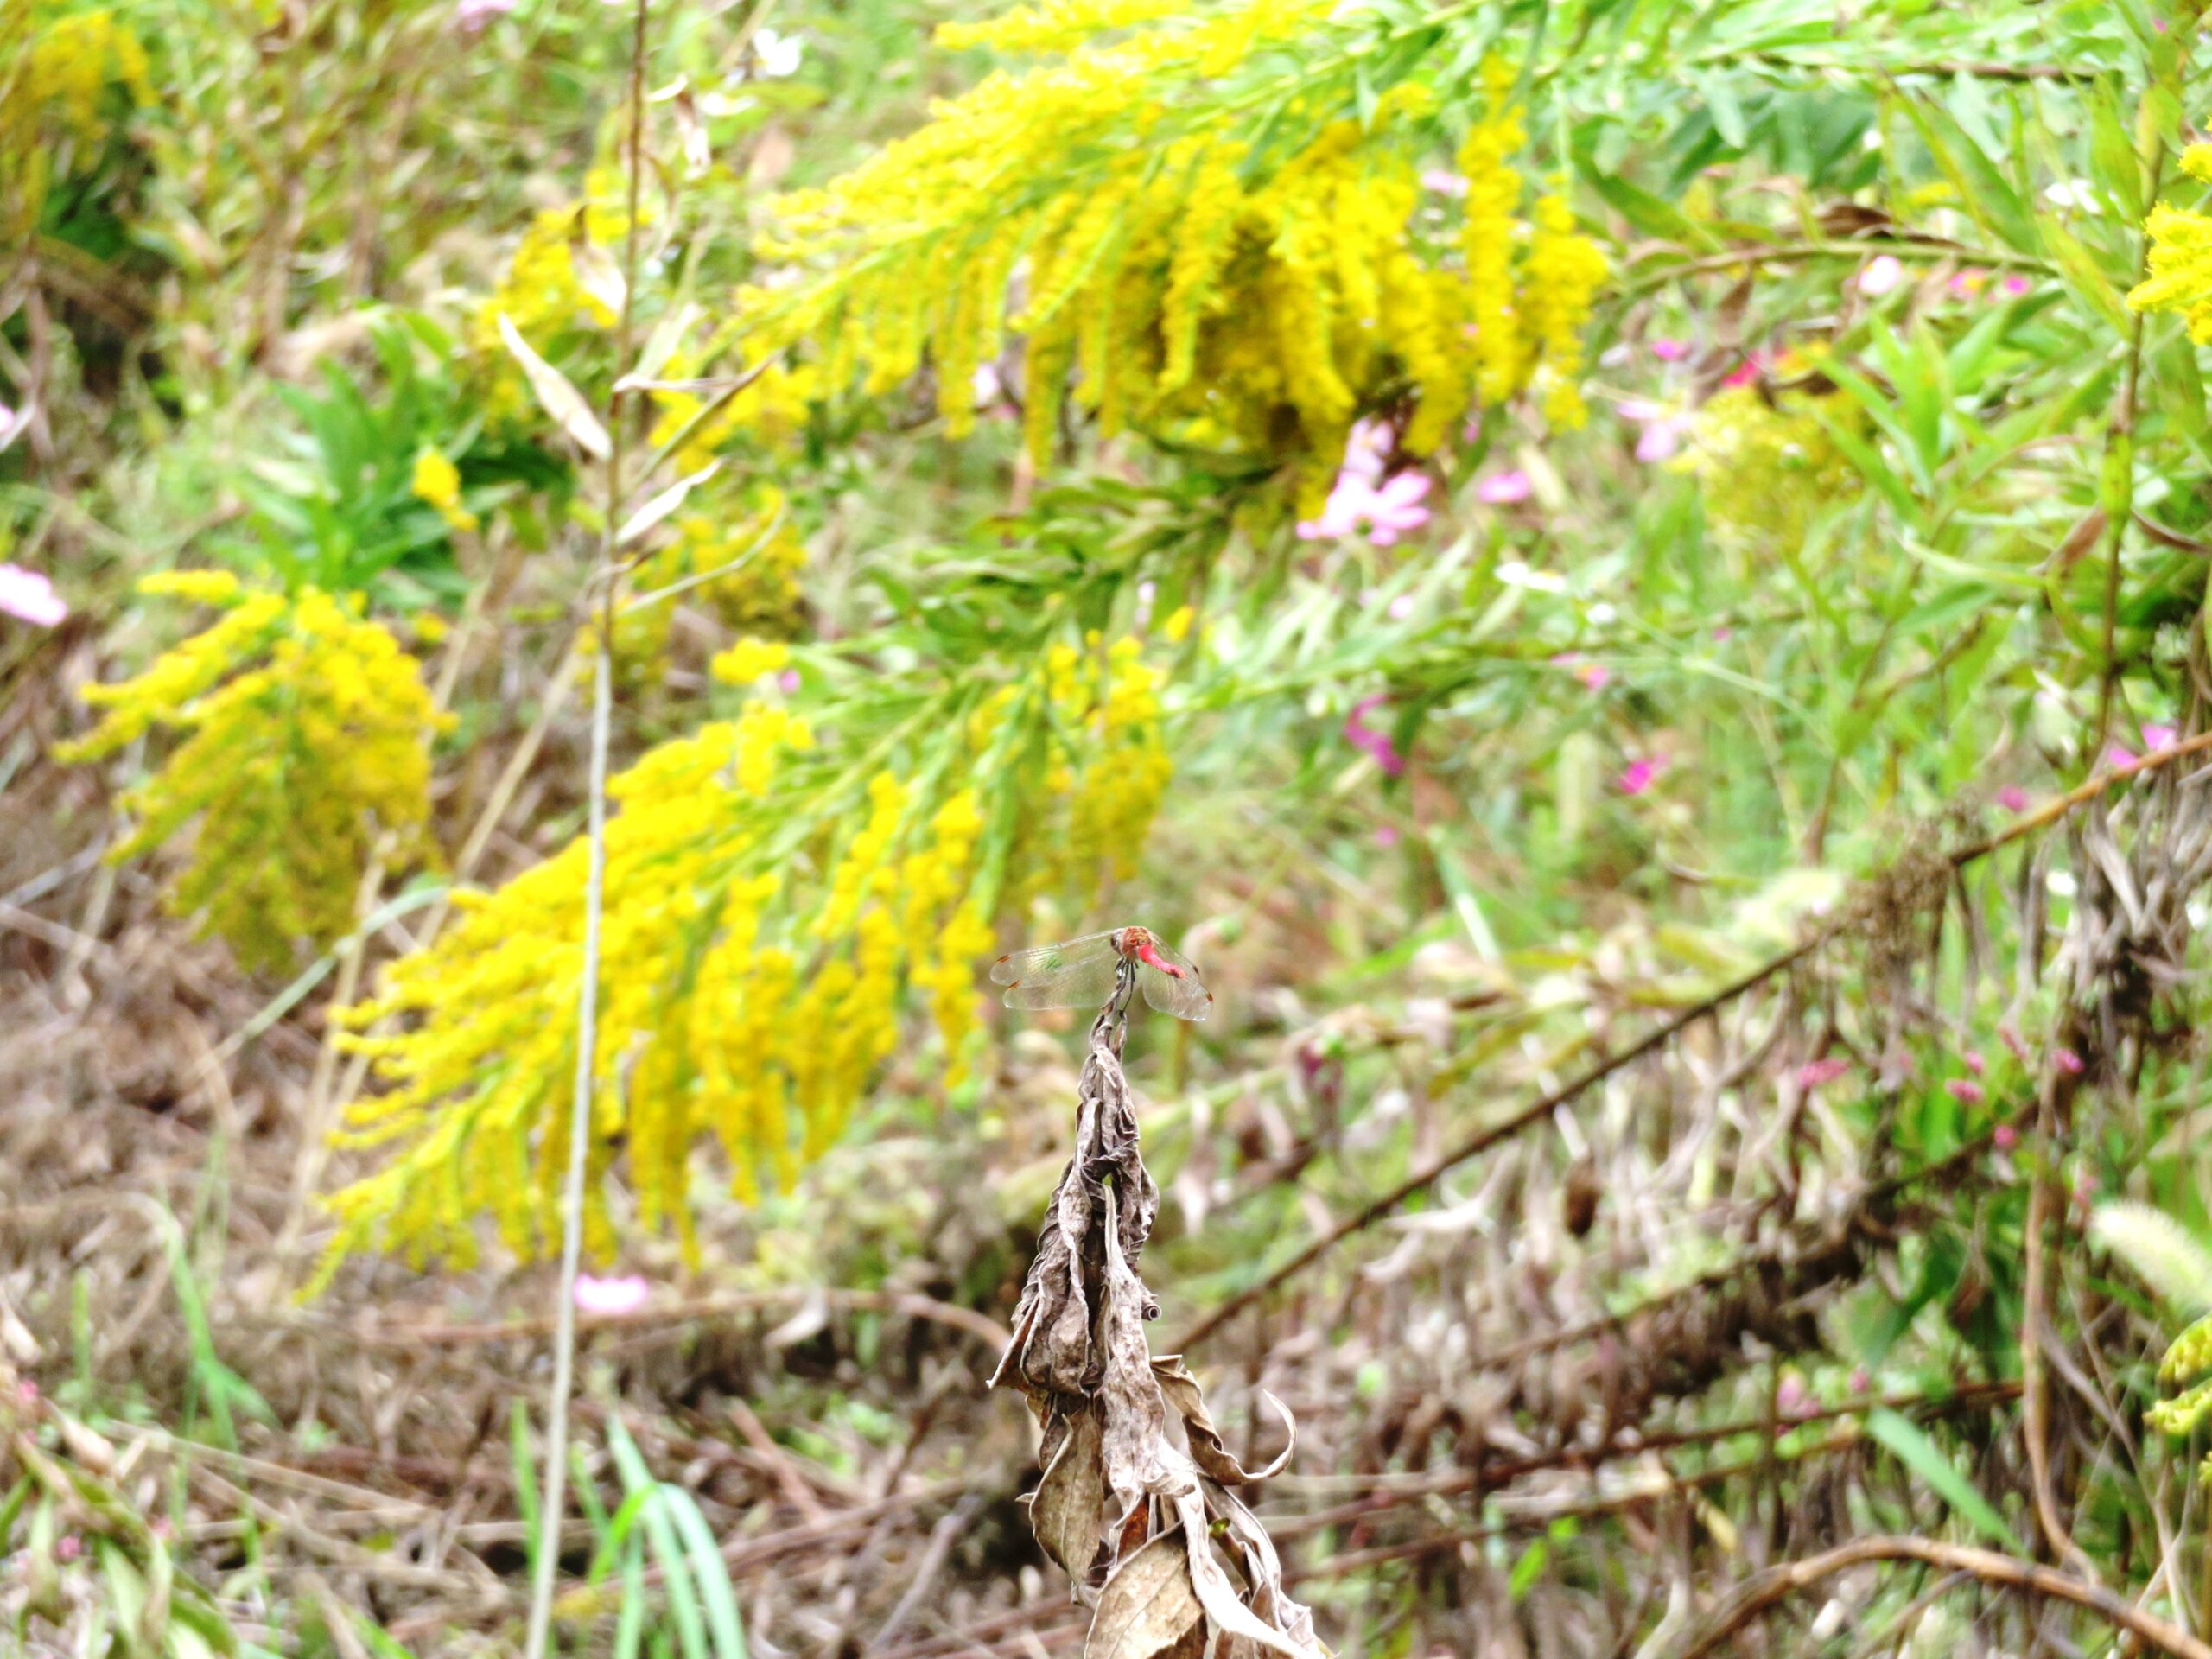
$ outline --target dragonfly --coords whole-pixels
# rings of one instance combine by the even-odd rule
[[[999,958],[991,968],[991,981],[1007,988],[1004,1000],[1007,1007],[1028,1009],[1089,1007],[1103,1003],[1114,991],[1125,963],[1135,975],[1149,1007],[1184,1020],[1199,1022],[1207,1017],[1214,1001],[1192,963],[1141,926],[1125,926],[1068,941],[1008,954]]]

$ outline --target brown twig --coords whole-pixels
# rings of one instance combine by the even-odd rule
[[[1840,1572],[1873,1561],[1916,1560],[1946,1572],[1966,1573],[1980,1581],[2074,1603],[2126,1630],[2145,1644],[2181,1659],[2212,1659],[2212,1646],[2109,1591],[2054,1570],[1989,1550],[1917,1537],[1878,1535],[1857,1539],[1806,1560],[1778,1565],[1747,1579],[1674,1658],[1695,1659],[1713,1652],[1744,1626],[1783,1600]]]
[[[917,1294],[828,1287],[793,1287],[755,1292],[733,1293],[619,1313],[579,1314],[575,1324],[578,1332],[659,1327],[817,1300],[831,1308],[884,1313],[938,1324],[962,1331],[995,1350],[1012,1339],[1009,1331],[985,1313]],[[550,1315],[476,1324],[424,1323],[389,1326],[355,1326],[315,1321],[359,1344],[382,1348],[466,1347],[506,1341],[541,1339],[553,1334],[556,1320]]]

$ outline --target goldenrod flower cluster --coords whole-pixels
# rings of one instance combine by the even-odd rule
[[[206,929],[229,940],[248,966],[282,967],[302,940],[325,946],[350,930],[363,872],[381,844],[394,861],[428,854],[429,738],[442,724],[410,658],[389,632],[331,594],[309,587],[289,597],[243,589],[225,573],[196,572],[149,578],[141,589],[226,607],[222,617],[127,682],[85,688],[86,701],[105,712],[99,727],[61,757],[79,761],[107,754],[157,726],[189,734],[157,773],[124,798],[139,824],[111,856],[119,861],[154,849],[197,818],[192,855],[170,898],[179,914],[204,914]]]
[[[20,238],[35,227],[54,180],[86,167],[108,135],[105,105],[111,89],[120,89],[133,105],[152,102],[145,51],[137,36],[111,10],[99,9],[54,16],[43,7],[15,6],[0,14],[0,230]]]
[[[1086,905],[1108,880],[1131,877],[1174,771],[1164,734],[1162,699],[1167,671],[1143,659],[1141,641],[1128,635],[1101,649],[1101,638],[1093,632],[1080,648],[1065,641],[1052,645],[1043,658],[1039,704],[1044,715],[1040,763],[1014,888],[1020,904],[1054,887]],[[1019,701],[1014,688],[1007,688],[974,717],[977,746],[987,747]],[[1171,637],[1188,628],[1186,610],[1169,618]]]
[[[941,30],[944,40],[1059,54],[1023,73],[1001,72],[936,110],[934,120],[826,188],[779,198],[768,253],[823,264],[816,281],[743,296],[743,319],[772,341],[818,340],[825,391],[858,378],[873,392],[899,385],[930,359],[948,429],[963,433],[973,420],[972,375],[1011,331],[1026,338],[1027,441],[1040,457],[1054,439],[1065,391],[1109,434],[1126,426],[1300,463],[1308,496],[1325,492],[1355,417],[1411,390],[1420,404],[1408,443],[1433,448],[1474,402],[1512,396],[1542,363],[1564,391],[1548,397],[1558,419],[1574,419],[1578,334],[1604,262],[1555,197],[1545,199],[1532,226],[1517,220],[1519,127],[1511,111],[1494,109],[1460,153],[1470,174],[1464,270],[1421,239],[1420,170],[1435,122],[1435,96],[1420,82],[1400,82],[1361,120],[1319,121],[1306,101],[1288,105],[1311,130],[1287,156],[1261,149],[1208,89],[1259,51],[1335,27],[1322,0],[1261,0],[1192,10],[1124,0],[1058,0],[988,25]]]
[[[2147,277],[2128,294],[2128,303],[2137,310],[2179,312],[2185,319],[2193,341],[2212,345],[2212,215],[2159,203],[2153,207],[2145,226],[2150,239]],[[2212,182],[2212,144],[2196,144],[2186,148],[2180,162],[2184,173],[2202,181]]]
[[[788,645],[746,636],[716,655],[709,665],[713,677],[725,683],[741,686],[749,684],[788,665],[790,656]]]
[[[419,451],[413,462],[410,486],[413,494],[435,509],[451,529],[471,532],[479,527],[478,516],[461,505],[460,474],[453,461],[438,450],[426,447]]]
[[[974,973],[992,940],[971,889],[982,817],[973,788],[927,804],[928,785],[885,768],[868,779],[864,814],[837,845],[833,823],[791,842],[792,822],[823,795],[805,766],[815,741],[806,721],[772,702],[753,701],[732,719],[652,749],[609,786],[617,810],[607,828],[593,1173],[603,1176],[625,1147],[644,1222],[690,1236],[689,1156],[702,1135],[720,1144],[736,1192],[748,1198],[826,1148],[898,1040],[902,986],[923,991],[945,1040],[948,1080],[957,1082],[976,1018]],[[461,923],[426,952],[393,964],[380,995],[345,1015],[392,1091],[355,1108],[348,1135],[355,1143],[401,1142],[387,1167],[337,1195],[341,1252],[377,1244],[470,1259],[474,1216],[492,1214],[510,1249],[531,1255],[554,1236],[582,964],[586,845],[582,840],[494,893],[468,898]],[[835,851],[820,879],[810,879],[802,846],[828,836]],[[600,1181],[594,1179],[592,1229],[603,1245],[608,1226]],[[410,1023],[399,1032],[369,1032],[387,1019]]]
[[[1839,393],[1819,397],[1784,391],[1770,404],[1754,385],[1726,386],[1702,406],[1692,423],[1690,448],[1672,465],[1700,479],[1707,515],[1725,535],[1764,544],[1801,541],[1821,511],[1856,487],[1859,475],[1821,420],[1821,415],[1856,426],[1864,424],[1855,404]]]
[[[1162,734],[1160,692],[1166,681],[1165,670],[1142,661],[1138,640],[1124,637],[1109,646],[1101,685],[1092,707],[1084,713],[1095,728],[1095,747],[1074,789],[1067,845],[1077,885],[1095,882],[1101,865],[1118,880],[1135,874],[1139,855],[1173,772]]]
[[[1144,662],[1135,639],[1103,647],[1096,637],[1039,655],[1025,675],[981,702],[960,688],[912,723],[920,753],[871,747],[864,761],[819,753],[810,723],[774,697],[747,701],[734,717],[650,750],[609,788],[616,810],[607,824],[589,1227],[598,1247],[610,1237],[603,1179],[624,1157],[643,1222],[690,1236],[690,1157],[702,1138],[713,1138],[741,1198],[782,1182],[830,1145],[899,1042],[904,1001],[923,1001],[941,1037],[945,1083],[966,1077],[980,1014],[976,974],[995,947],[990,920],[1017,836],[1021,863],[1065,869],[1088,894],[1106,867],[1129,870],[1171,771],[1161,731],[1164,671]],[[379,995],[343,1016],[391,1091],[354,1108],[347,1136],[357,1144],[397,1143],[392,1161],[334,1198],[341,1223],[336,1253],[379,1246],[471,1260],[476,1217],[492,1215],[510,1249],[532,1255],[559,1235],[557,1193],[576,1042],[588,848],[581,840],[495,893],[466,899],[459,923],[427,950],[391,965]],[[750,683],[783,662],[774,641],[744,640],[724,655],[724,675]],[[1016,803],[995,825],[985,803]]]

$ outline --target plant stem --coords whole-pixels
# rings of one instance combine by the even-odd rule
[[[563,1198],[563,1242],[555,1310],[554,1368],[546,1415],[543,1487],[524,1652],[526,1659],[543,1659],[547,1654],[565,1500],[569,1410],[573,1387],[575,1339],[575,1287],[579,1268],[596,1056],[596,1026],[605,877],[607,778],[613,689],[612,661],[620,569],[616,539],[624,496],[625,424],[620,389],[610,392],[605,515],[598,570],[601,616],[596,644],[588,801],[588,856],[583,947],[578,999],[575,1067]],[[617,364],[629,361],[637,283],[646,48],[649,0],[635,0],[629,89],[628,187],[623,303],[613,343]]]
[[[543,1659],[547,1650],[553,1589],[557,1570],[565,1484],[568,1414],[573,1381],[575,1325],[574,1288],[581,1256],[582,1221],[594,1066],[601,916],[603,900],[605,784],[612,695],[609,655],[603,647],[595,657],[589,794],[589,857],[578,1019],[576,1065],[563,1193],[563,1236],[555,1319],[554,1370],[547,1410],[544,1488],[540,1510],[540,1532],[532,1580],[525,1659]]]

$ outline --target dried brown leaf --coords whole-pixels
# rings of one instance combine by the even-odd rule
[[[611,439],[582,394],[560,371],[538,354],[527,342],[510,318],[502,311],[497,321],[503,342],[519,365],[541,406],[582,449],[597,460],[605,461],[611,455]]]
[[[1065,1431],[1032,1498],[1031,1523],[1042,1547],[1071,1576],[1080,1582],[1088,1576],[1100,1545],[1106,1510],[1106,1495],[1101,1446],[1102,1428],[1097,1410],[1087,1408],[1066,1416]]]
[[[1117,1197],[1110,1189],[1105,1195],[1105,1274],[1100,1319],[1103,1372],[1098,1391],[1104,1422],[1103,1452],[1108,1485],[1127,1509],[1148,1496],[1168,1497],[1197,1491],[1196,1474],[1189,1460],[1166,1440],[1166,1404],[1152,1370],[1142,1319],[1148,1296],[1124,1255],[1117,1237]]]
[[[1287,1406],[1263,1389],[1260,1395],[1282,1416],[1288,1440],[1281,1452],[1262,1470],[1248,1472],[1225,1446],[1211,1421],[1198,1384],[1179,1355],[1155,1357],[1152,1362],[1154,1375],[1169,1405],[1183,1417],[1193,1459],[1205,1474],[1224,1484],[1249,1484],[1271,1478],[1287,1467],[1295,1447],[1295,1422]]]
[[[1189,1491],[1175,1495],[1174,1503],[1182,1527],[1191,1581],[1214,1632],[1225,1642],[1241,1637],[1292,1659],[1318,1659],[1323,1650],[1311,1642],[1302,1643],[1270,1625],[1248,1605],[1213,1553],[1207,1528],[1205,1499],[1194,1484]]]
[[[1122,1562],[1105,1585],[1084,1645],[1084,1659],[1160,1659],[1182,1653],[1194,1628],[1203,1632],[1205,1610],[1192,1586],[1185,1542],[1173,1533],[1159,1536]]]

